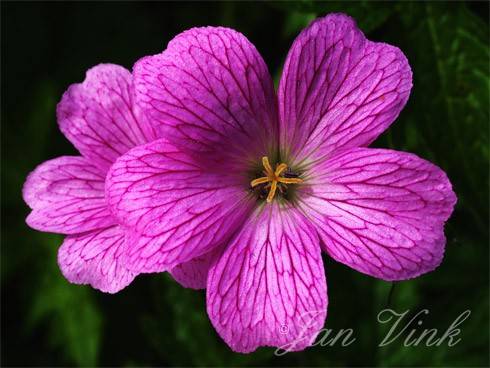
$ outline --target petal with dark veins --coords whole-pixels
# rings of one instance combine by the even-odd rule
[[[124,259],[125,255],[125,235],[123,230],[118,226],[113,226],[105,229],[101,229],[81,234],[67,236],[58,252],[58,263],[63,274],[68,281],[77,284],[90,284],[91,286],[104,292],[115,293],[119,291],[132,282],[136,274],[126,268]]]
[[[287,56],[279,86],[280,139],[283,156],[297,164],[316,158],[328,157],[343,149],[369,145],[394,121],[406,103],[412,86],[412,73],[406,57],[398,48],[387,44],[368,41],[357,27],[353,19],[343,14],[331,14],[315,21],[296,38]]]
[[[220,256],[223,252],[224,246],[218,246],[208,253],[181,264],[173,268],[170,273],[175,280],[184,287],[198,290],[206,288],[208,273],[211,266]]]
[[[121,223],[130,229],[129,267],[138,272],[157,272],[170,270],[177,265],[207,253],[217,246],[227,241],[244,221],[255,202],[251,197],[248,190],[249,183],[244,175],[234,175],[223,168],[220,163],[205,161],[200,157],[182,151],[163,139],[136,148],[119,158],[112,167],[107,177],[106,194],[112,212]]]
[[[245,353],[250,352],[261,346],[275,346],[287,351],[301,350],[311,345],[325,322],[327,303],[326,282],[318,237],[314,228],[295,208],[282,206],[274,202],[257,209],[244,226],[227,247],[223,254],[209,272],[207,287],[207,308],[211,321],[220,335],[234,351]]]
[[[137,105],[148,114],[160,137],[166,137],[183,150],[191,150],[212,155],[225,155],[229,158],[237,158],[243,161],[252,160],[272,152],[277,145],[277,106],[273,84],[266,65],[257,50],[242,34],[231,29],[220,27],[204,27],[190,29],[176,36],[169,44],[166,50],[160,54],[143,58],[134,65],[135,94]]]
[[[382,149],[356,148],[345,152],[315,166],[307,173],[304,184],[298,190],[299,206],[316,226],[326,252],[335,259],[363,273],[386,280],[401,280],[411,278],[430,271],[437,267],[442,260],[445,246],[444,223],[452,213],[456,198],[446,174],[439,168],[413,154]]]
[[[136,145],[145,143],[153,138],[153,134],[144,114],[133,106],[132,76],[129,71],[120,66],[111,64],[100,64],[87,71],[85,79],[83,83],[71,85],[65,93],[57,107],[57,117],[60,128],[66,137],[70,140],[83,156],[91,160],[93,164],[106,171],[117,157]]]
[[[73,234],[106,227],[116,223],[108,208],[104,195],[104,186],[105,176],[102,170],[92,164],[88,159],[82,157],[64,156],[42,163],[28,177],[23,188],[23,197],[25,201],[32,209],[26,221],[29,226],[38,230],[66,234]]]

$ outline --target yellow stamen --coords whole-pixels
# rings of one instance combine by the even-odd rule
[[[267,190],[270,186],[270,189],[266,200],[269,204],[272,201],[278,188],[278,183],[287,184],[298,184],[303,182],[303,180],[299,178],[286,178],[281,176],[287,169],[287,165],[283,163],[277,164],[275,171],[272,168],[268,159],[265,155],[262,159],[262,162],[265,170],[264,173],[266,176],[255,179],[251,181],[251,188],[261,184],[268,183],[265,187]],[[282,194],[283,190],[282,186],[279,186],[279,190]]]
[[[277,188],[277,181],[273,180],[275,181],[272,181],[271,188],[268,195],[266,200],[268,203],[272,202],[273,199]]]
[[[266,183],[270,180],[269,179],[268,177],[262,177],[255,179],[251,182],[251,186],[254,187],[260,184]]]
[[[273,172],[272,168],[269,162],[268,157],[265,156],[262,158],[262,162],[265,169],[268,175],[272,174]]]
[[[287,169],[287,165],[283,163],[279,164],[276,168],[275,172],[275,176],[278,177]]]
[[[303,180],[299,178],[287,178],[279,177],[277,180],[278,182],[286,184],[298,184],[303,182]]]

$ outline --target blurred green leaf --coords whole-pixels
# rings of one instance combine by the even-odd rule
[[[101,316],[93,296],[94,291],[87,286],[79,286],[71,284],[63,278],[56,262],[57,245],[62,242],[62,237],[53,235],[49,236],[38,237],[44,240],[44,244],[37,246],[45,246],[45,255],[38,282],[33,298],[28,321],[31,329],[41,326],[48,326],[48,341],[52,348],[57,348],[63,352],[67,361],[80,366],[96,366],[101,337]]]
[[[459,209],[469,215],[482,233],[488,233],[488,225],[481,220],[488,217],[488,148],[489,144],[488,123],[490,118],[489,109],[489,93],[490,79],[488,65],[489,60],[488,27],[462,4],[447,7],[441,4],[427,2],[423,7],[413,4],[401,4],[399,8],[400,16],[406,29],[412,29],[407,35],[403,50],[408,52],[409,60],[413,67],[414,77],[413,94],[405,115],[408,126],[416,126],[417,132],[416,137],[412,134],[407,142],[408,149],[415,150],[434,161],[448,171],[459,199]]]
[[[154,281],[155,290],[161,290],[156,294],[155,303],[157,313],[153,315],[147,315],[142,318],[143,327],[154,348],[161,357],[175,366],[225,366],[262,365],[273,356],[273,349],[263,349],[251,354],[234,354],[218,335],[211,324],[206,311],[205,294],[204,290],[199,291],[183,288],[167,274],[157,278]],[[169,316],[164,320],[160,319],[163,314]]]
[[[425,328],[436,328],[441,335],[456,317],[468,308],[473,313],[461,327],[461,343],[453,347],[444,344],[438,347],[405,347],[403,341],[411,329],[405,332],[399,341],[378,350],[378,361],[381,366],[460,365],[488,366],[488,358],[484,353],[489,339],[488,330],[476,327],[488,316],[488,277],[481,276],[488,273],[488,224],[484,223],[488,218],[488,175],[489,67],[488,26],[462,3],[455,3],[450,6],[433,2],[423,3],[401,3],[397,5],[398,25],[394,24],[386,30],[388,35],[395,35],[399,27],[410,31],[397,38],[397,45],[406,53],[414,74],[414,84],[409,102],[397,122],[386,135],[377,141],[376,145],[411,151],[442,166],[448,173],[458,197],[456,211],[446,227],[448,241],[445,260],[435,272],[416,279],[396,284],[392,299],[392,307],[399,312],[409,310],[412,317],[417,311],[427,308],[430,313],[424,320],[419,332]],[[378,289],[378,304],[380,308],[389,290]],[[383,336],[387,331],[385,326],[379,326],[379,335]],[[472,294],[467,293],[469,280],[472,280]],[[461,275],[458,271],[463,269],[465,273]],[[465,295],[461,299],[455,295]]]
[[[365,1],[349,1],[345,2],[331,1],[304,0],[300,1],[290,1],[280,2],[275,5],[288,11],[289,15],[287,25],[288,33],[293,33],[293,29],[300,29],[306,26],[311,20],[312,16],[324,16],[330,13],[345,13],[353,17],[359,26],[366,34],[378,28],[385,22],[393,12],[394,8],[386,5],[381,2]],[[298,14],[305,14],[303,20]]]
[[[287,13],[285,21],[285,25],[283,29],[283,37],[294,37],[298,35],[301,30],[309,25],[316,17],[316,13],[312,12],[306,12],[295,11]]]
[[[30,101],[26,104],[27,116],[23,121],[15,120],[9,123],[14,126],[23,128],[15,129],[15,136],[6,142],[2,148],[6,149],[9,155],[7,160],[2,160],[2,179],[5,183],[2,187],[2,208],[8,208],[8,213],[12,215],[4,220],[7,225],[3,230],[3,238],[11,240],[15,239],[17,233],[24,233],[24,237],[29,239],[35,231],[30,231],[24,222],[24,218],[28,212],[28,208],[22,200],[22,186],[29,172],[42,162],[49,142],[49,137],[56,129],[55,117],[56,93],[51,81],[42,81],[37,85],[32,94]],[[28,247],[13,247],[14,241],[8,241],[3,249],[4,257],[2,261],[1,273],[4,280],[9,278],[12,272],[33,255],[32,250]],[[18,142],[29,142],[29,155],[25,155],[26,146]],[[17,206],[20,201],[21,206]],[[8,262],[3,261],[8,258]]]

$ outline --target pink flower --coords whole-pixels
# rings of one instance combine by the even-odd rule
[[[397,47],[366,40],[351,18],[341,14],[332,14],[314,22],[297,37],[286,59],[277,97],[266,65],[253,45],[241,33],[221,27],[195,28],[178,35],[161,54],[143,58],[134,67],[135,102],[147,115],[160,136],[167,137],[131,150],[116,161],[107,176],[106,193],[111,210],[121,223],[130,229],[127,266],[135,272],[157,272],[169,270],[183,286],[207,289],[207,311],[216,330],[235,352],[250,352],[261,346],[286,346],[290,350],[301,350],[311,344],[324,323],[327,306],[327,292],[321,249],[337,260],[361,272],[386,280],[408,279],[432,270],[441,263],[445,244],[443,227],[457,201],[447,176],[436,166],[409,153],[367,148],[396,118],[407,101],[412,84],[412,74],[406,58]]]
[[[62,157],[43,163],[29,176],[24,187],[24,199],[33,210],[26,221],[34,229],[68,234],[60,250],[58,260],[64,276],[73,283],[88,283],[102,291],[115,292],[129,284],[137,273],[169,271],[182,285],[196,289],[207,288],[207,311],[215,328],[234,351],[249,352],[260,346],[276,346],[298,351],[310,345],[324,324],[327,306],[326,283],[321,251],[361,272],[386,280],[404,280],[432,270],[442,261],[445,243],[443,228],[457,200],[444,171],[410,153],[366,148],[394,121],[405,104],[411,88],[411,70],[403,53],[393,46],[368,41],[349,17],[337,13],[315,21],[298,36],[288,54],[277,97],[266,65],[253,45],[243,35],[227,28],[194,28],[177,36],[163,53],[141,59],[135,66],[133,75],[117,65],[101,65],[90,70],[84,83],[71,86],[58,106],[58,120],[62,131],[81,153],[82,157]]]
[[[130,229],[126,266],[135,272],[157,272],[169,270],[183,286],[207,289],[207,310],[214,327],[234,351],[249,352],[260,346],[286,346],[290,350],[301,350],[311,344],[324,323],[327,306],[327,293],[321,249],[337,260],[361,272],[386,280],[408,279],[432,270],[441,263],[445,244],[443,228],[457,200],[447,176],[436,166],[409,153],[367,148],[396,118],[407,101],[412,85],[412,74],[406,58],[397,47],[368,41],[350,17],[333,14],[314,22],[297,37],[287,57],[277,97],[267,67],[255,48],[243,35],[230,29],[209,27],[192,29],[177,36],[163,53],[141,59],[134,67],[135,101],[164,139],[131,150],[116,161],[107,176],[106,193],[111,210],[121,223]]]
[[[61,130],[80,152],[82,156],[64,156],[45,162],[37,167],[28,177],[23,189],[23,198],[32,210],[27,219],[28,225],[37,230],[59,233],[68,235],[58,252],[58,262],[64,276],[71,282],[79,284],[89,284],[102,291],[114,293],[125,287],[134,279],[136,272],[129,270],[121,260],[125,252],[124,232],[109,211],[104,195],[104,183],[108,169],[117,157],[136,145],[148,142],[152,136],[151,129],[133,107],[132,86],[132,77],[130,72],[120,66],[108,64],[101,64],[89,70],[83,83],[69,86],[57,108],[58,122]]]

